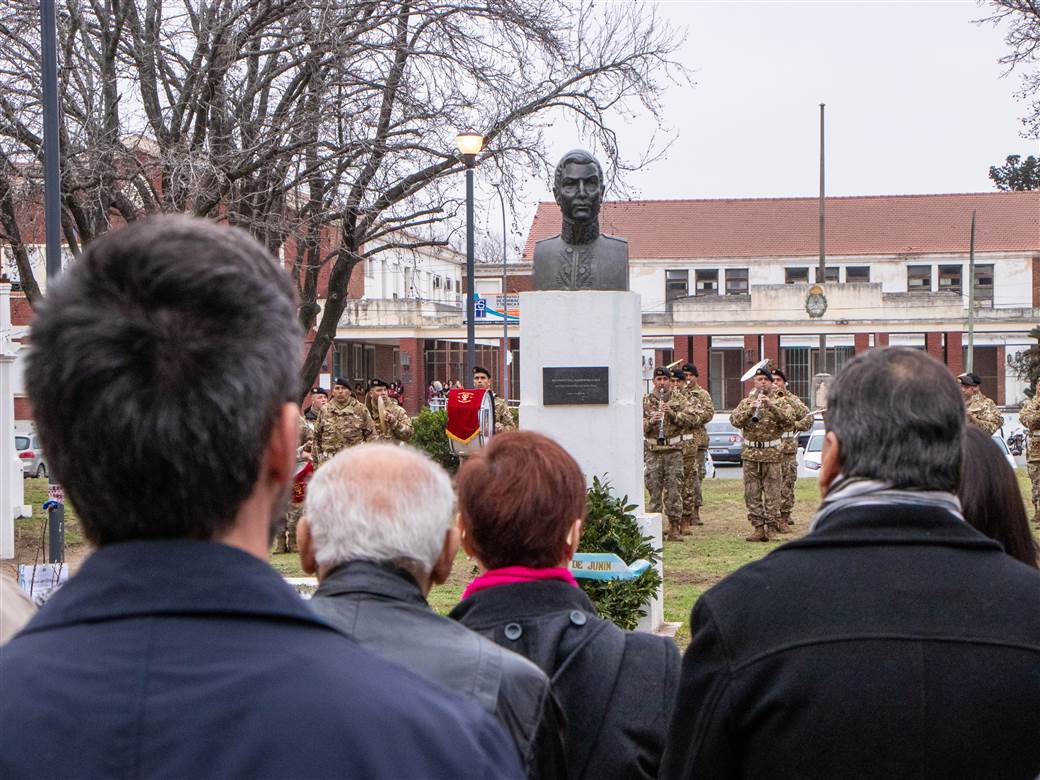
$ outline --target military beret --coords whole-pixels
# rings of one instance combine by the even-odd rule
[[[342,377],[336,377],[333,381],[334,385],[345,387],[348,389],[353,389],[350,381]]]
[[[682,370],[687,374],[691,374],[695,377],[699,377],[699,371],[697,367],[693,363],[687,362],[682,366]]]
[[[972,372],[960,374],[957,378],[962,385],[970,387],[981,385],[981,380],[979,376]]]
[[[685,375],[682,369],[677,368],[672,370],[671,375],[673,379],[681,380],[685,379]]]
[[[671,378],[671,374],[670,370],[664,367],[656,367],[653,373],[654,377],[662,376],[667,378]]]
[[[478,374],[484,374],[490,378],[491,374],[489,370],[481,366],[474,366],[472,373],[475,377]]]
[[[377,378],[373,378],[368,384],[368,388],[371,389],[376,387],[380,387],[389,389],[389,384],[383,380]]]
[[[311,391],[311,395],[321,395],[328,396],[328,391],[321,387],[314,387]]]
[[[777,368],[773,368],[772,373],[779,376],[784,382],[788,381],[785,373],[781,369]]]
[[[755,372],[755,376],[761,375],[767,379],[772,380],[773,376],[770,370],[764,367],[756,370]]]

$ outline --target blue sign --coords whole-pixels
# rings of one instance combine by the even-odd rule
[[[576,578],[580,578],[600,580],[632,580],[644,573],[651,565],[648,561],[640,559],[635,561],[631,564],[626,564],[618,555],[611,553],[576,553],[571,561],[570,568],[571,574]]]

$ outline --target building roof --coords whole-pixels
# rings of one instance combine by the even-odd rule
[[[972,209],[976,211],[976,252],[1040,251],[1040,191],[1022,192],[839,197],[825,198],[827,255],[886,255],[910,253],[968,252]],[[818,198],[777,198],[765,199],[657,200],[603,202],[600,217],[601,232],[628,239],[630,258],[645,259],[798,256],[818,255]],[[524,251],[524,260],[532,260],[535,241],[560,233],[559,209],[554,202],[542,202],[538,206]]]

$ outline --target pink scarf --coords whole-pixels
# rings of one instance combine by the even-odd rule
[[[468,584],[462,596],[463,600],[476,593],[496,586],[537,581],[555,580],[567,583],[578,588],[578,584],[568,568],[533,568],[522,566],[511,566],[487,571],[475,578]]]

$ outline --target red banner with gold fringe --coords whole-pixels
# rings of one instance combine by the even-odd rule
[[[447,436],[463,444],[468,443],[480,433],[480,412],[486,389],[454,389],[449,392],[447,404],[447,423],[445,431]]]

